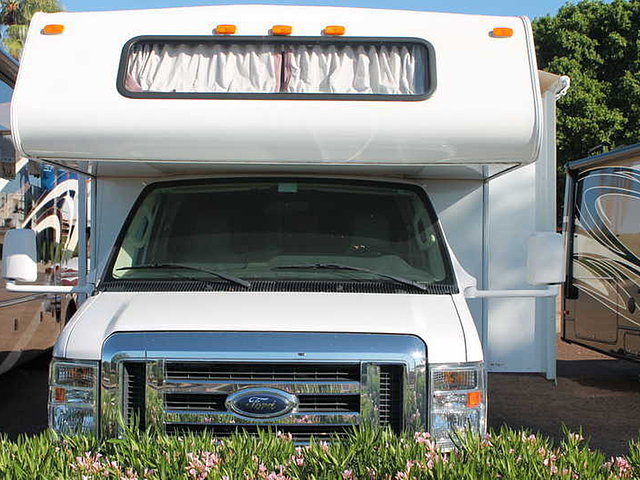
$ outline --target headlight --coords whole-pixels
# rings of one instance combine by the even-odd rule
[[[435,365],[430,368],[430,394],[431,400],[430,433],[440,447],[446,450],[454,447],[451,438],[455,431],[468,429],[481,434],[486,432],[486,375],[483,363],[467,363],[465,364],[450,364]]]
[[[49,426],[55,431],[66,434],[90,433],[97,434],[98,362],[94,361],[70,361],[58,359],[53,359],[50,369],[49,390]]]

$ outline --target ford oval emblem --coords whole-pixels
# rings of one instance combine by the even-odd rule
[[[247,388],[238,391],[228,396],[225,403],[228,410],[240,416],[254,418],[271,418],[280,417],[289,414],[297,408],[299,402],[296,396],[281,390],[270,388]]]

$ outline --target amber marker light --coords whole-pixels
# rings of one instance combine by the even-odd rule
[[[66,392],[64,388],[59,387],[55,387],[54,392],[54,397],[56,402],[58,402],[62,403],[66,401]]]
[[[289,35],[292,33],[292,27],[288,25],[274,25],[271,30],[272,35],[282,35],[280,36]]]
[[[331,25],[326,27],[325,27],[324,31],[325,35],[336,36],[344,35],[346,31],[345,26]]]
[[[512,28],[504,27],[497,27],[492,30],[491,35],[492,37],[499,38],[507,38],[512,37],[514,32]]]
[[[467,393],[467,406],[468,408],[472,408],[476,407],[480,405],[482,401],[482,392],[480,391],[473,391]]]
[[[236,25],[226,24],[217,25],[215,31],[217,34],[226,35],[232,35],[236,33],[237,29]]]
[[[56,35],[61,34],[63,33],[65,28],[64,25],[56,24],[51,24],[44,26],[44,27],[41,32],[42,34],[47,35]]]

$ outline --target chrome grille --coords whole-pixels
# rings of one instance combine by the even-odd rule
[[[398,431],[404,428],[419,430],[426,428],[426,356],[419,355],[425,344],[415,337],[405,335],[227,332],[149,332],[145,333],[116,333],[106,340],[103,352],[101,390],[101,429],[105,436],[117,436],[122,430],[121,418],[126,424],[162,430],[168,433],[206,430],[216,436],[227,436],[239,429],[252,433],[264,428],[290,434],[298,441],[306,441],[310,436],[323,437],[346,434],[356,423],[375,423],[389,426]],[[239,391],[262,388],[279,390],[297,397],[297,406],[287,414],[270,418],[247,418],[227,409],[227,397]]]
[[[344,432],[360,420],[361,363],[259,363],[177,362],[165,362],[165,386],[164,403],[166,415],[165,428],[168,432],[181,432],[193,430],[201,430],[203,425],[214,434],[228,435],[238,428],[254,432],[257,421],[264,426],[277,425],[278,431],[287,431],[298,438],[314,434],[331,435]],[[228,395],[250,387],[262,387],[277,388],[297,396],[299,402],[298,409],[286,417],[270,419],[248,419],[232,414],[225,405]],[[318,429],[319,424],[325,424],[325,428]],[[300,427],[306,424],[306,430]]]

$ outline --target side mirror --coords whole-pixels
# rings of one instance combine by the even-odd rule
[[[9,231],[5,234],[4,241],[2,258],[3,274],[3,278],[10,281],[15,280],[25,282],[35,282],[37,279],[37,259],[36,236],[35,232],[30,229],[14,229]]]
[[[559,233],[549,232],[536,232],[530,236],[528,240],[527,271],[527,278],[529,283],[533,285],[556,284],[562,283],[565,279],[565,266],[563,236]]]

